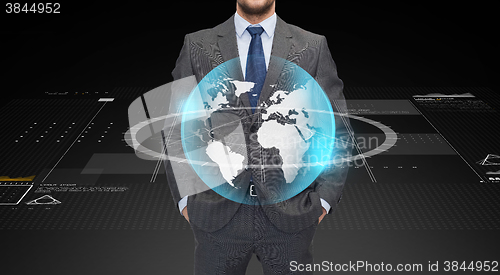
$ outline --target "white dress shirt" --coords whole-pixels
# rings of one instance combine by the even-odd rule
[[[236,12],[234,19],[238,50],[243,76],[246,76],[246,66],[248,51],[251,40],[251,34],[245,29],[249,26],[259,26],[265,30],[261,35],[262,44],[266,63],[266,69],[268,69],[271,53],[273,41],[277,18],[276,13],[258,24],[251,24],[243,18]],[[182,211],[187,205],[188,196],[184,196],[178,203],[179,209],[182,215]],[[320,198],[322,206],[328,213],[331,207],[328,202]]]
[[[257,24],[253,25],[248,22],[237,13],[236,13],[234,17],[235,28],[236,32],[238,50],[243,76],[246,76],[246,69],[247,57],[250,44],[252,38],[250,34],[246,29],[250,26],[258,26],[263,27],[264,31],[261,35],[262,44],[263,48],[266,65],[266,69],[268,69],[271,53],[274,35],[276,24],[276,12],[271,16],[263,21]]]

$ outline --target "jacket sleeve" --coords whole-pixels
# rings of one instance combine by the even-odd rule
[[[347,129],[350,128],[348,117],[341,114],[347,113],[347,108],[343,92],[343,81],[338,77],[336,65],[332,57],[328,47],[326,38],[322,36],[320,46],[318,65],[315,79],[329,98],[335,113],[335,135],[334,150],[332,156],[332,164],[326,167],[316,180],[316,186],[315,190],[321,198],[327,201],[331,207],[329,213],[333,213],[341,197],[343,188],[346,180],[349,164],[345,159],[351,155],[352,150],[349,133]]]
[[[172,71],[172,75],[174,79],[175,80],[194,75],[192,68],[190,53],[190,40],[189,35],[190,34],[186,35],[184,39],[184,43],[176,63],[174,70]]]
[[[175,67],[172,74],[174,81],[193,75],[192,70],[189,51],[190,46],[189,35],[186,35],[184,39],[184,43],[177,59]],[[180,193],[182,193],[178,184],[182,184],[181,182],[177,182],[180,176],[179,174],[186,174],[179,172],[183,170],[178,167],[183,164],[174,163],[167,159],[164,162],[167,179],[172,195],[175,205],[179,208],[179,203],[184,195]],[[177,148],[173,147],[169,149],[165,148],[165,155],[179,155],[183,152],[181,147]],[[177,170],[177,178],[174,172],[174,170]],[[183,166],[184,170],[190,168]],[[172,103],[169,108],[172,108]],[[183,209],[178,209],[180,211]]]

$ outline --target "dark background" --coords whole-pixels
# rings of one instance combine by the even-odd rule
[[[213,27],[229,18],[235,11],[235,0],[225,3],[210,1],[165,1],[159,4],[122,1],[118,4],[108,4],[96,1],[61,3],[61,14],[7,14],[2,10],[2,53],[3,81],[7,84],[6,97],[33,96],[46,92],[85,91],[89,89],[111,89],[117,86],[159,86],[172,80],[171,74],[185,34],[201,29]],[[406,86],[489,87],[497,92],[499,87],[496,77],[498,73],[496,46],[498,21],[495,17],[493,4],[483,5],[478,2],[473,3],[394,5],[374,3],[368,4],[320,1],[277,1],[277,14],[287,22],[326,36],[340,75],[346,86],[382,87],[393,86]]]

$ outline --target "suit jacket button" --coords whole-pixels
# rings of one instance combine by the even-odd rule
[[[257,132],[257,128],[256,125],[252,125],[250,128],[250,132],[252,133],[256,133]]]

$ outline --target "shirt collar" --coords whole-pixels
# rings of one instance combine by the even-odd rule
[[[247,27],[251,25],[254,26],[261,26],[264,30],[264,32],[269,36],[267,37],[272,37],[274,34],[277,19],[276,13],[275,13],[271,16],[263,21],[257,24],[253,25],[251,24],[243,18],[236,12],[234,17],[235,29],[238,36],[241,37],[246,30]]]

